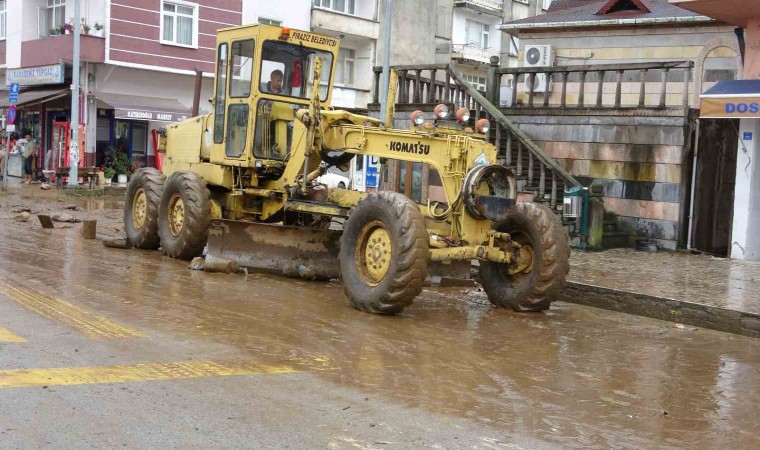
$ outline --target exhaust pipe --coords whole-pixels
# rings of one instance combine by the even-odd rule
[[[196,75],[195,82],[195,86],[191,116],[192,117],[196,117],[199,115],[200,101],[201,92],[202,84],[202,78],[203,72],[197,67],[194,68]]]

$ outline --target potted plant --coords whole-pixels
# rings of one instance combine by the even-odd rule
[[[118,150],[115,152],[115,156],[112,168],[116,171],[117,179],[119,184],[127,184],[127,174],[130,172],[131,162],[125,151]]]
[[[65,34],[69,34],[73,33],[73,23],[72,25],[73,18],[72,21],[69,22],[64,24],[62,27]]]
[[[94,36],[103,37],[104,27],[103,25],[96,21],[94,24],[93,29],[94,30],[93,34]]]
[[[82,18],[81,21],[81,25],[82,33],[85,35],[89,35],[91,28],[86,22],[85,18]]]
[[[112,183],[112,179],[116,173],[116,172],[113,168],[109,166],[109,167],[105,168],[104,173],[104,177],[106,186],[110,186]]]
[[[50,36],[56,36],[60,35],[60,29],[56,27],[57,28],[50,28],[49,33]]]

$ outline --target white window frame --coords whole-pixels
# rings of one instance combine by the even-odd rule
[[[344,14],[351,15],[356,15],[357,4],[357,0],[344,0],[344,5],[343,10],[333,7],[335,0],[314,0],[313,5],[315,7],[329,10]],[[349,7],[352,2],[354,11],[350,13],[350,9]]]
[[[160,5],[160,44],[187,48],[198,49],[199,21],[199,11],[200,5],[197,3],[180,0],[161,0]],[[176,12],[172,13],[164,11],[164,4],[171,4],[177,6],[181,6],[188,7],[193,9],[193,20],[192,41],[191,45],[184,44],[176,42],[176,34],[178,29],[176,18],[178,14]],[[174,18],[174,41],[164,40],[164,15],[172,15]],[[183,13],[179,15],[186,17]]]
[[[487,49],[491,48],[490,35],[490,24],[482,22],[473,19],[465,18],[465,36],[466,46],[474,46],[480,49]],[[480,26],[480,31],[477,42],[470,40],[470,30],[473,25]],[[486,39],[488,39],[488,45],[486,45]]]
[[[55,17],[55,9],[63,9],[63,23],[57,26],[61,26],[66,24],[66,0],[47,0],[46,13],[45,17],[46,17],[47,32],[49,33],[49,30],[54,27],[54,24],[51,22],[50,17]],[[53,11],[51,15],[51,10]]]
[[[473,75],[465,74],[465,80],[470,84],[480,91],[485,91],[487,81],[486,77],[484,77],[477,75]]]
[[[542,0],[542,9],[544,10],[548,10],[551,5],[552,1],[553,0]]]
[[[6,40],[7,35],[7,0],[0,0],[0,41]]]
[[[346,48],[340,49],[338,54],[337,63],[342,65],[342,72],[343,80],[339,82],[336,78],[335,83],[344,86],[348,87],[352,87],[356,85],[356,67],[357,59],[356,55],[357,53],[355,49]],[[349,83],[345,82],[349,77],[347,77],[347,61],[353,62],[353,70],[352,74],[353,82]],[[343,50],[347,52],[353,52],[353,57],[341,57],[340,50]],[[337,76],[337,70],[336,73]]]

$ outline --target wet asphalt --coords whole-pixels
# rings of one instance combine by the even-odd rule
[[[98,218],[99,237],[120,235],[119,199],[84,199],[47,193],[45,198],[0,193],[0,328],[24,341],[0,340],[0,448],[149,448],[757,448],[760,438],[758,415],[760,376],[760,340],[557,301],[547,313],[519,314],[490,307],[482,291],[462,288],[426,288],[414,305],[397,317],[381,317],[359,312],[349,306],[338,283],[314,283],[261,274],[240,275],[212,274],[189,270],[186,264],[149,251],[107,249],[100,242],[81,239],[78,223],[67,229],[42,230],[37,222],[17,223],[9,209],[24,204],[42,212],[60,210],[70,202],[90,209],[73,213],[81,218]],[[163,366],[195,363],[214,366],[207,370]]]

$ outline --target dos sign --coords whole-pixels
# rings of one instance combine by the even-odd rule
[[[705,118],[760,118],[760,98],[743,97],[702,97],[700,105],[700,117]]]
[[[750,113],[755,114],[760,113],[760,103],[755,102],[749,103],[743,102],[738,103],[726,103],[725,108],[725,112],[728,114],[733,114],[737,113],[742,114]]]

